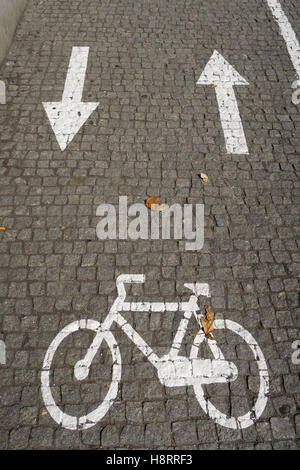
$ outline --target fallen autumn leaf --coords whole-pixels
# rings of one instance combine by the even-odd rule
[[[205,334],[209,339],[214,340],[216,339],[210,334],[214,331],[214,329],[213,324],[215,316],[214,312],[211,311],[209,305],[206,309],[206,315],[205,317],[201,317],[201,323]]]
[[[162,211],[168,208],[168,205],[161,203],[157,204],[160,199],[159,197],[155,196],[153,197],[151,197],[146,200],[146,207],[151,210],[154,211]]]
[[[205,173],[201,173],[200,176],[201,179],[206,183],[210,182],[209,181],[209,178],[208,177]]]

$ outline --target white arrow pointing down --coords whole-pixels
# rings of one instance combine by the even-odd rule
[[[58,102],[44,102],[43,105],[61,150],[64,151],[69,144],[90,116],[94,110],[98,107],[99,103],[88,103],[82,102],[82,98],[89,53],[89,47],[73,47],[63,94],[62,101]]]
[[[241,119],[233,86],[236,85],[249,85],[249,83],[215,50],[206,66],[197,83],[199,85],[215,85],[216,95],[219,108],[221,122],[225,139],[226,148],[228,153],[237,154],[248,154],[248,148]]]

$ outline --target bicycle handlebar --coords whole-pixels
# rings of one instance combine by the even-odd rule
[[[126,295],[126,291],[124,285],[126,283],[145,283],[145,274],[122,274],[117,277],[116,281],[116,285],[119,298],[125,299]],[[210,289],[208,283],[184,283],[185,287],[191,290],[196,297],[203,295],[210,298]]]

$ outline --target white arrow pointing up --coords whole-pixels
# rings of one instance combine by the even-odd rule
[[[81,101],[82,99],[89,52],[89,47],[73,47],[63,94],[61,102],[44,102],[43,105],[61,150],[64,151],[94,110],[95,110],[100,103],[85,103]]]
[[[215,50],[199,79],[197,85],[215,85],[217,98],[222,126],[224,134],[227,152],[235,154],[248,154],[248,148],[238,107],[236,98],[233,87],[235,85],[250,85],[216,50]]]

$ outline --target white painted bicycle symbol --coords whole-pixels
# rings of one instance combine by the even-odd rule
[[[118,385],[121,379],[121,356],[119,347],[110,329],[114,322],[118,325],[157,370],[160,383],[167,387],[193,386],[198,401],[204,412],[217,423],[225,427],[233,429],[245,428],[252,425],[262,414],[266,405],[269,386],[269,379],[267,367],[262,351],[251,334],[239,324],[229,320],[215,320],[214,325],[217,330],[226,328],[238,335],[246,342],[253,354],[257,365],[260,382],[257,398],[255,403],[249,412],[239,417],[230,417],[216,409],[214,405],[204,396],[203,385],[215,383],[224,383],[234,381],[238,376],[238,370],[234,363],[225,360],[222,351],[215,341],[208,339],[201,330],[195,337],[190,353],[190,358],[178,355],[187,329],[189,321],[194,315],[201,328],[201,314],[198,313],[197,296],[202,295],[210,297],[209,285],[205,283],[184,284],[193,292],[188,302],[177,303],[149,302],[125,302],[126,294],[124,283],[144,283],[145,275],[134,275],[128,274],[119,276],[116,281],[118,295],[103,323],[91,319],[72,322],[60,331],[50,345],[45,356],[41,376],[41,387],[43,399],[48,412],[55,421],[66,429],[75,430],[80,430],[92,427],[102,419],[111,407],[117,395]],[[107,342],[112,358],[112,379],[105,398],[97,408],[84,416],[78,417],[72,416],[62,411],[56,403],[51,390],[50,379],[51,368],[56,351],[63,341],[70,335],[78,330],[91,330],[96,334],[84,358],[76,363],[74,369],[75,378],[79,381],[86,379],[89,374],[91,364],[103,341]],[[169,352],[162,357],[158,357],[151,348],[125,319],[121,314],[122,311],[142,312],[184,311],[184,316],[181,320]],[[198,358],[200,344],[205,340],[211,351],[213,359]]]

